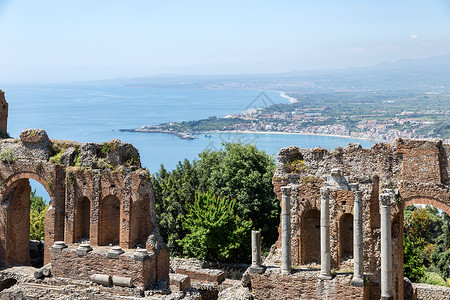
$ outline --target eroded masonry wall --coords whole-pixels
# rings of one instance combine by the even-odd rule
[[[118,246],[124,249],[139,248],[148,250],[153,258],[154,274],[154,278],[162,279],[168,277],[169,256],[167,248],[159,235],[149,171],[141,168],[139,154],[132,145],[115,140],[105,143],[81,143],[66,141],[50,140],[43,129],[27,129],[22,132],[19,139],[4,139],[0,141],[0,197],[2,208],[0,212],[0,266],[17,265],[29,265],[30,192],[29,179],[34,179],[44,186],[50,197],[49,207],[45,217],[44,262],[49,263],[52,258],[51,250],[56,241],[63,241],[67,244],[79,244],[88,242],[92,247],[103,246]],[[61,270],[74,268],[73,258],[60,256],[54,269],[56,275],[67,276]],[[86,256],[83,263],[87,273],[96,270],[98,263]],[[134,263],[129,266],[123,261],[124,267],[119,259],[114,268],[118,270],[132,268],[140,263]],[[135,280],[145,275],[145,268],[140,267],[135,271],[141,274]],[[147,280],[142,280],[143,284],[147,284]],[[84,260],[81,256],[77,260]]]
[[[284,148],[279,151],[277,158],[277,167],[273,179],[274,189],[281,202],[281,186],[291,187],[290,208],[291,217],[292,261],[294,265],[306,265],[320,262],[320,252],[311,238],[318,239],[317,227],[320,208],[320,188],[324,187],[333,169],[339,169],[348,184],[358,184],[358,189],[362,192],[363,218],[363,252],[364,272],[369,275],[375,287],[380,282],[380,194],[387,190],[395,192],[391,205],[394,299],[403,299],[403,254],[402,243],[403,221],[403,209],[409,204],[430,204],[450,213],[449,166],[450,145],[444,144],[439,140],[399,140],[389,144],[376,144],[369,149],[364,149],[358,144],[350,144],[346,147],[330,151],[321,148],[309,149],[301,149],[296,147]],[[349,245],[353,228],[349,221],[353,215],[353,205],[354,191],[336,188],[330,190],[329,198],[330,220],[330,244],[332,269],[353,270],[352,258],[353,250]],[[279,260],[281,238],[277,243],[272,259]],[[376,296],[376,290],[371,293]]]

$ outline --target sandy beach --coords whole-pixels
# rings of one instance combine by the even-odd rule
[[[378,142],[382,142],[375,140],[366,138],[350,136],[348,135],[342,135],[324,134],[310,133],[290,132],[268,131],[260,131],[240,130],[232,130],[228,131],[212,131],[202,132],[199,134],[216,133],[227,133],[248,134],[277,134],[298,135],[302,135],[319,136],[336,137],[340,138],[355,139],[373,141]]]
[[[278,91],[280,92],[280,96],[287,99],[292,103],[294,103],[298,102],[298,99],[289,96],[284,92]]]

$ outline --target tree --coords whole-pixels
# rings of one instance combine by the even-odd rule
[[[404,262],[403,266],[404,270],[404,276],[408,278],[414,282],[418,282],[425,274],[426,268],[423,264],[424,260],[421,251],[420,247],[421,241],[417,242],[410,239],[409,237],[405,236],[403,240],[404,254]]]
[[[185,254],[189,256],[205,260],[216,260],[220,261],[239,260],[244,261],[248,260],[250,251],[249,239],[252,222],[248,220],[241,219],[236,213],[236,200],[225,197],[218,197],[211,190],[206,193],[195,192],[195,203],[187,205],[188,213],[182,217],[183,221],[183,228],[189,232],[184,238],[179,241],[183,248]]]
[[[45,215],[47,211],[48,207],[42,197],[36,195],[36,190],[32,190],[30,194],[30,240],[43,240],[45,232]]]
[[[205,192],[211,189],[219,196],[236,199],[238,207],[238,212],[241,218],[252,220],[253,224],[256,229],[261,229],[264,240],[264,244],[267,248],[274,243],[278,236],[278,231],[280,208],[278,200],[273,190],[272,179],[275,168],[274,158],[263,151],[258,150],[256,146],[248,144],[244,145],[240,143],[223,143],[224,149],[217,151],[207,150],[198,155],[200,158],[197,165],[198,174],[200,186],[198,190]]]
[[[435,249],[432,255],[432,260],[440,272],[442,277],[450,277],[448,273],[448,268],[450,265],[450,217],[445,213],[443,219],[442,234],[438,238],[436,242]]]
[[[182,218],[187,212],[187,205],[194,203],[195,191],[198,187],[197,173],[195,167],[197,163],[191,163],[186,158],[183,163],[179,162],[174,170],[168,172],[162,164],[159,172],[155,173],[152,178],[153,189],[155,197],[155,207],[156,213],[159,219],[160,233],[163,238],[167,243],[172,255],[177,256],[182,255],[183,251],[177,241],[181,239],[185,236],[186,232],[183,228],[182,223]]]
[[[220,151],[206,150],[199,154],[199,159],[191,162],[185,158],[184,163],[179,162],[176,168],[171,171],[166,170],[163,165],[159,171],[153,175],[152,180],[154,192],[156,213],[160,220],[160,232],[167,244],[173,256],[182,255],[184,252],[179,242],[187,233],[182,224],[183,216],[187,215],[187,206],[194,203],[195,191],[206,193],[212,190],[217,196],[236,200],[235,215],[244,220],[252,220],[255,229],[262,229],[263,246],[268,249],[276,240],[278,236],[279,210],[279,203],[273,190],[272,179],[275,168],[274,158],[263,151],[259,151],[254,145],[244,145],[240,143],[225,143]],[[242,247],[241,251],[248,251]]]

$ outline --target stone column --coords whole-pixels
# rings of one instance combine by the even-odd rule
[[[332,278],[330,266],[330,240],[329,229],[330,225],[329,218],[329,188],[320,188],[321,198],[321,208],[320,215],[321,213],[320,224],[321,258],[321,271],[319,277],[320,279],[324,279],[328,280]]]
[[[264,272],[264,268],[262,267],[261,250],[261,235],[260,231],[256,231],[252,230],[251,235],[252,258],[252,264],[250,267],[250,271],[255,273],[259,273],[260,274]]]
[[[391,235],[391,194],[380,194],[381,210],[381,277],[381,300],[393,300],[392,289],[392,258]]]
[[[282,217],[282,226],[281,230],[282,240],[282,259],[281,272],[284,274],[289,274],[291,271],[291,235],[290,212],[290,193],[291,189],[286,186],[281,187],[282,197],[282,206],[281,204],[282,213],[281,211]]]
[[[354,269],[354,274],[351,282],[352,285],[361,287],[364,286],[363,267],[363,239],[362,216],[362,192],[354,189],[354,210],[353,235],[354,233],[353,240],[354,238],[353,245]]]

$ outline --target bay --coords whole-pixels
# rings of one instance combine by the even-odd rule
[[[163,163],[168,170],[174,168],[178,162],[187,158],[191,160],[197,158],[197,154],[208,148],[219,149],[223,142],[241,141],[256,144],[258,148],[276,156],[279,149],[293,145],[305,148],[319,147],[330,149],[356,142],[367,148],[375,143],[370,141],[338,137],[308,135],[213,133],[208,136],[201,134],[194,140],[184,140],[172,135],[156,133],[119,132],[123,128],[135,128],[147,125],[156,125],[164,122],[197,120],[212,116],[223,117],[229,114],[239,113],[246,109],[266,106],[276,103],[288,103],[287,99],[280,96],[279,92],[247,90],[219,90],[156,88],[131,88],[118,84],[92,83],[74,83],[59,85],[21,85],[1,86],[5,93],[6,99],[9,104],[8,131],[12,137],[17,137],[24,128],[43,128],[50,138],[83,142],[104,142],[115,139],[131,143],[139,150],[143,167],[147,167],[153,173],[157,171]],[[44,192],[42,187],[33,182],[33,188],[37,188],[40,195]]]

